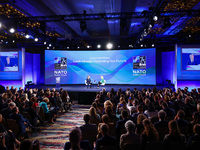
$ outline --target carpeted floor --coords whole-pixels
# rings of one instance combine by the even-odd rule
[[[39,140],[40,144],[41,150],[52,150],[63,149],[64,147],[65,142],[69,141],[68,137],[70,129],[75,126],[80,126],[84,123],[83,119],[83,115],[87,113],[88,113],[89,109],[90,106],[80,105],[77,104],[72,106],[72,110],[67,113],[63,114],[62,116],[58,117],[56,122],[55,123],[55,124],[44,126],[46,127],[40,127],[40,132],[34,133],[33,133],[29,139],[32,141],[33,140]]]

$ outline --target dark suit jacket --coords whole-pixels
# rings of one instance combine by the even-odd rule
[[[4,119],[8,119],[10,114],[12,113],[12,110],[8,107],[4,109],[3,108],[2,112],[1,112]]]
[[[182,119],[178,119],[177,121],[176,119],[177,125],[178,123],[179,128],[182,127],[188,127],[189,125],[189,124],[186,120]]]
[[[96,145],[94,150],[100,150],[101,146],[112,146],[117,144],[117,142],[116,138],[108,135],[104,135],[104,136],[96,141]]]
[[[122,119],[124,120],[117,121],[116,124],[116,130],[117,138],[119,141],[121,134],[120,136],[120,131],[123,129],[125,129],[125,124],[127,120],[128,122],[128,119]]]
[[[80,129],[82,133],[82,140],[88,140],[93,147],[93,144],[96,140],[97,132],[97,128],[96,124],[92,124],[88,123],[86,124],[85,124],[81,126],[80,125]]]
[[[91,84],[91,79],[90,78],[88,79],[87,77],[86,82],[88,85]]]
[[[81,149],[93,150],[92,149],[92,148],[89,142],[90,141],[84,140],[82,141],[81,141],[80,145]],[[64,150],[70,150],[71,148],[71,143],[70,142],[66,142],[64,148]]]
[[[164,120],[163,121],[159,121],[155,123],[154,124],[155,128],[157,129],[166,127],[167,129],[168,127],[168,121]]]

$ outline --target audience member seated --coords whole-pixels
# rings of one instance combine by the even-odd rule
[[[27,138],[28,136],[26,133],[25,129],[28,127],[29,127],[33,130],[35,129],[28,120],[29,119],[24,118],[20,113],[19,115],[19,111],[18,107],[14,107],[12,110],[12,114],[10,114],[10,119],[16,120],[17,123],[20,129],[20,135],[23,137]]]
[[[175,113],[174,109],[168,107],[168,104],[165,102],[164,102],[160,105],[162,105],[162,109],[166,112],[166,117],[169,118],[174,118],[175,117]]]
[[[148,119],[150,119],[154,117],[158,117],[158,112],[155,107],[153,103],[151,101],[148,105],[147,111],[146,109],[144,112],[146,115],[147,113]]]
[[[128,113],[128,118],[130,113],[128,108],[127,107],[126,101],[125,100],[120,103],[122,104],[118,104],[117,109],[116,115],[117,114],[119,119],[121,119],[121,116],[120,116],[123,110],[126,110]]]
[[[150,120],[146,119],[144,120],[143,121],[144,130],[141,137],[142,143],[142,144],[144,147],[146,143],[149,142],[158,142],[159,140],[159,136],[157,131],[153,125]]]
[[[55,92],[55,96],[58,107],[60,108],[61,114],[63,114],[64,106],[64,104],[60,96],[59,92]]]
[[[163,128],[168,127],[168,122],[170,121],[165,120],[166,116],[166,112],[164,110],[160,110],[158,113],[158,115],[159,121],[155,123],[154,124],[155,127],[158,131],[159,128]]]
[[[5,145],[2,147],[6,147],[8,150],[11,149],[16,149],[15,144],[20,145],[20,143],[16,138],[14,134],[13,134],[11,130],[9,130],[7,131],[3,126],[1,123],[2,123],[2,118],[3,120],[1,113],[0,116],[0,138],[1,136],[5,138]]]
[[[200,124],[195,124],[193,129],[194,135],[189,137],[187,144],[187,147],[190,148],[191,144],[194,142],[199,142],[200,144]]]
[[[93,102],[92,104],[92,108],[93,106],[96,110],[97,114],[99,114],[100,117],[102,115],[101,110],[97,107],[97,103],[95,102]]]
[[[32,127],[37,127],[37,120],[39,120],[41,125],[43,125],[43,121],[44,122],[40,116],[39,116],[34,108],[34,103],[31,101],[28,102],[29,107],[25,110],[30,114],[31,117],[31,121],[32,119],[31,124],[34,126]]]
[[[98,126],[98,124],[99,124],[101,120],[100,116],[96,113],[96,109],[93,107],[92,106],[89,110],[90,119],[90,123],[95,124]]]
[[[128,100],[127,108],[129,109],[130,115],[131,117],[132,114],[137,112],[137,107],[139,103],[140,102],[136,99],[133,100],[132,98]]]
[[[143,114],[139,114],[137,118],[136,132],[139,136],[140,135],[143,133],[144,130],[143,121],[144,120],[148,118]]]
[[[8,105],[8,107],[2,110],[1,113],[3,117],[5,120],[8,119],[9,119],[11,112],[12,114],[12,109],[17,105],[13,102],[10,102]]]
[[[42,102],[38,105],[42,107],[45,114],[45,118],[47,119],[49,123],[54,123],[54,113],[56,112],[52,111],[54,110],[50,111],[47,105],[48,102],[49,104],[49,99],[48,98],[44,98],[43,101],[44,102]]]
[[[137,124],[137,117],[139,114],[143,114],[148,118],[147,114],[143,113],[143,106],[142,105],[138,105],[137,108],[137,112],[132,115],[132,119],[135,124]]]
[[[116,138],[108,135],[109,128],[107,124],[102,124],[100,128],[101,133],[103,136],[103,137],[97,140],[96,143],[94,150],[100,150],[101,148],[101,146],[114,146],[118,143],[117,142]]]
[[[193,120],[189,123],[188,127],[188,131],[190,136],[194,135],[193,130],[194,125],[196,124],[200,124],[200,113],[197,111],[193,113],[192,118]]]
[[[67,91],[65,90],[64,90],[61,95],[61,98],[64,104],[64,105],[65,112],[69,112],[67,111],[71,108],[71,104],[69,95]]]
[[[181,134],[177,123],[175,120],[171,120],[168,124],[169,132],[169,134],[165,135],[164,140],[163,138],[163,142],[166,146],[169,145],[171,143],[184,143],[186,142],[186,138],[185,135]]]
[[[194,106],[191,104],[192,100],[193,102],[192,97],[188,96],[185,98],[185,102],[181,107],[181,109],[185,112],[185,116],[187,117],[191,117],[192,115],[193,110],[194,112]]]
[[[101,137],[102,137],[100,130],[100,126],[105,123],[106,124],[108,125],[109,129],[108,134],[112,136],[115,136],[115,124],[114,123],[110,123],[109,120],[109,116],[106,114],[105,113],[102,117],[102,122],[104,123],[99,123],[98,128],[98,132],[97,139]]]
[[[122,120],[117,121],[116,124],[116,130],[117,140],[119,141],[121,134],[127,132],[125,130],[125,126],[124,126],[126,122],[127,120],[128,122],[128,112],[125,110],[123,110],[121,116],[122,116]]]
[[[96,140],[97,132],[97,128],[96,124],[91,124],[89,123],[90,119],[90,115],[89,114],[85,114],[83,118],[85,122],[85,124],[81,126],[80,125],[80,129],[82,133],[82,140],[88,140],[90,143],[92,147],[93,145],[93,144]]]
[[[74,127],[70,130],[69,137],[69,141],[71,142],[66,142],[64,148],[64,150],[81,150],[83,149],[92,150],[92,148],[89,142],[87,141],[81,141],[82,137],[82,134],[80,128],[76,127]]]
[[[120,146],[121,150],[124,150],[124,145],[127,144],[140,144],[141,142],[140,136],[137,134],[135,134],[135,124],[130,120],[128,120],[125,124],[125,126],[127,133],[121,135],[120,140]]]

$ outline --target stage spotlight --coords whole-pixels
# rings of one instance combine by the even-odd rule
[[[153,18],[154,21],[157,21],[158,19],[157,15],[156,17],[155,15]]]
[[[15,40],[13,40],[13,43],[15,43]]]
[[[101,45],[99,44],[98,43],[97,48],[101,48]]]
[[[9,32],[12,33],[16,32],[15,31],[15,29],[14,28],[10,28]]]
[[[189,38],[191,38],[191,35],[189,35]]]
[[[120,48],[120,46],[117,47]]]
[[[48,42],[44,41],[44,45],[48,44],[46,43]]]
[[[69,47],[66,48],[69,49]]]
[[[25,38],[29,39],[30,37],[31,36],[27,34],[26,36],[25,34]]]
[[[149,28],[152,28],[152,24],[149,24]]]
[[[0,29],[2,27],[2,23],[0,21]]]
[[[88,50],[90,47],[88,44],[87,46]]]
[[[53,46],[51,45],[53,44],[49,44],[49,47]]]
[[[77,47],[78,50],[80,47]]]
[[[107,45],[107,49],[112,49],[113,45],[112,43],[108,43]]]
[[[49,47],[46,48],[49,49]]]
[[[156,45],[152,44],[152,48],[153,47]]]
[[[142,47],[143,47],[143,44],[139,45]]]
[[[38,38],[35,38],[34,41],[37,42],[38,40]]]

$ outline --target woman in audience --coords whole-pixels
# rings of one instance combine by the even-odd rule
[[[158,142],[159,138],[158,132],[157,131],[153,125],[150,120],[146,119],[144,120],[143,121],[144,130],[143,132],[141,138],[142,136],[142,145],[144,145],[148,142]]]
[[[107,114],[112,122],[116,123],[117,119],[116,115],[113,113],[113,107],[111,106],[107,106],[105,109],[105,114]]]
[[[139,135],[141,135],[143,133],[144,129],[143,122],[142,124],[143,120],[144,120],[148,118],[143,114],[139,114],[137,117],[136,133]]]
[[[153,103],[151,101],[148,105],[148,106],[147,110],[143,113],[147,114],[149,119],[154,118],[152,117],[157,117],[158,116],[158,112],[155,107]]]
[[[163,138],[163,143],[167,145],[170,143],[176,143],[174,142],[179,143],[184,143],[186,142],[186,138],[185,135],[181,134],[177,123],[175,120],[171,120],[168,124],[169,132],[169,134],[165,135],[164,140]]]
[[[95,102],[93,102],[92,104],[92,108],[93,107],[96,109],[97,115],[98,113],[101,117],[101,110],[97,107],[97,103]]]
[[[50,123],[54,124],[54,119],[55,121],[54,116],[54,114],[55,112],[49,110],[47,103],[49,103],[49,99],[48,98],[44,98],[43,100],[44,101],[39,104],[41,107],[42,107],[45,114],[45,117],[49,122]]]
[[[90,118],[90,123],[98,125],[99,124],[101,119],[100,118],[100,117],[97,113],[95,108],[93,107],[92,106],[89,110],[89,114],[91,119]]]
[[[69,110],[71,105],[70,102],[70,98],[68,92],[65,90],[64,90],[61,95],[61,98],[64,104],[64,108],[66,113],[68,110],[68,108]]]
[[[29,100],[33,102],[33,107],[32,108],[36,109],[36,108],[38,105],[37,101],[37,97],[33,97]]]

